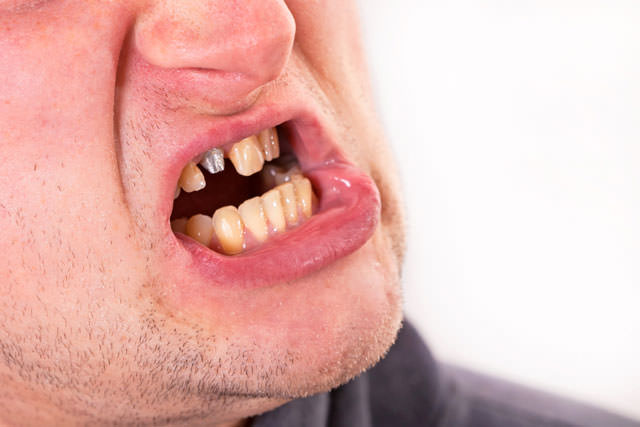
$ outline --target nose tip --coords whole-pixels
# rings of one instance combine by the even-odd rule
[[[191,0],[185,1],[166,0],[157,2],[139,18],[135,28],[135,45],[146,61],[160,68],[208,70],[218,72],[223,78],[226,89],[239,94],[247,94],[275,79],[282,73],[292,49],[295,32],[295,22],[289,10],[282,0],[215,0],[203,1]]]

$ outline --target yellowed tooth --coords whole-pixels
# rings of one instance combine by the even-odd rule
[[[187,218],[179,218],[171,221],[171,228],[174,233],[188,234],[186,232],[186,227],[188,220]]]
[[[254,237],[260,242],[266,241],[268,237],[268,229],[264,210],[260,196],[254,198],[247,200],[240,205],[238,209],[241,218],[245,225],[251,232]]]
[[[206,215],[198,214],[191,217],[186,224],[186,234],[190,237],[196,240],[207,247],[210,245],[212,239],[213,233],[212,218]]]
[[[234,144],[229,153],[229,157],[239,175],[249,176],[261,170],[264,163],[264,158],[263,151],[257,137],[254,135]]]
[[[265,213],[274,232],[284,232],[286,228],[286,224],[281,199],[281,195],[279,191],[275,189],[272,189],[261,196]]]
[[[312,201],[313,197],[312,185],[308,178],[303,177],[300,175],[294,175],[292,178],[292,184],[294,185],[297,198],[297,205],[299,209],[303,212],[304,216],[308,218],[312,216],[312,211],[313,205]]]
[[[212,221],[214,230],[224,252],[228,255],[233,255],[242,252],[244,240],[244,225],[237,209],[233,206],[226,206],[215,210]]]
[[[196,191],[203,189],[206,185],[205,177],[197,166],[195,162],[189,162],[182,171],[178,184],[183,190],[190,193]]]
[[[294,186],[292,183],[288,182],[275,188],[281,193],[283,208],[286,219],[288,223],[292,225],[298,223],[298,210]]]
[[[279,157],[280,153],[279,140],[276,128],[270,128],[262,131],[258,134],[258,139],[262,148],[264,153],[264,157],[266,161],[270,161],[274,159]]]

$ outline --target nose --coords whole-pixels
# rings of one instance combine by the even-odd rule
[[[292,49],[295,33],[295,21],[283,0],[161,0],[152,2],[139,18],[134,29],[136,47],[147,62],[161,68],[206,70],[217,74],[225,83],[225,89],[240,96],[247,94],[275,79],[282,73]]]

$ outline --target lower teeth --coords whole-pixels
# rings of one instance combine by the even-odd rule
[[[244,202],[237,208],[233,206],[227,206],[217,209],[212,217],[200,214],[195,215],[190,218],[181,218],[171,221],[172,230],[177,233],[185,234],[204,245],[228,255],[238,254],[266,241],[272,236],[299,225],[312,216],[314,206],[317,202],[309,179],[297,172],[286,174],[287,178],[285,182],[266,192],[261,197],[255,197]]]

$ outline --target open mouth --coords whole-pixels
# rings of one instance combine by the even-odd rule
[[[310,218],[319,204],[309,179],[303,175],[299,162],[288,140],[288,135],[284,129],[270,128],[237,142],[208,150],[195,158],[184,167],[176,188],[171,224],[172,230],[188,236],[214,251],[227,255],[236,255],[260,246],[278,235],[292,230]]]
[[[259,286],[294,280],[321,268],[361,247],[372,235],[377,225],[380,211],[379,193],[371,178],[347,161],[338,148],[314,119],[291,119],[273,127],[257,128],[252,126],[238,132],[241,138],[238,142],[199,143],[198,154],[192,155],[175,173],[175,190],[170,222],[174,237],[190,255],[192,264],[215,283],[228,283],[239,286]]]

